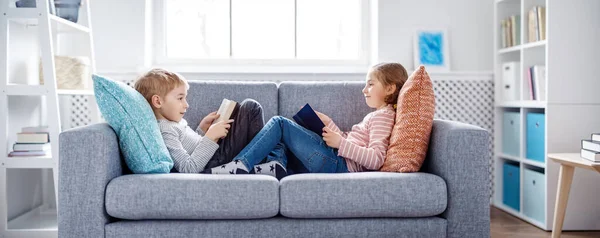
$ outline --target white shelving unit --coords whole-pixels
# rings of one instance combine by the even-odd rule
[[[534,138],[543,141],[545,150],[543,154],[568,152],[577,154],[581,147],[581,139],[589,139],[591,133],[600,132],[600,97],[596,96],[600,87],[600,76],[597,57],[600,53],[600,1],[582,0],[494,0],[495,104],[494,198],[493,205],[544,230],[552,230],[558,178],[559,165],[551,161],[545,156],[545,161],[541,162],[526,158],[527,146],[527,123],[526,114],[532,112],[543,113],[545,122],[544,138]],[[580,170],[576,170],[571,189],[563,230],[600,230],[598,197],[600,197],[600,177],[595,172]],[[543,178],[543,192],[534,195],[537,203],[543,203],[543,220],[528,216],[524,211],[529,204],[523,194],[532,192],[525,190],[524,174],[529,170],[541,171]],[[506,162],[519,167],[519,211],[503,203],[503,166]],[[519,156],[503,154],[503,115],[508,112],[519,113]],[[517,82],[520,98],[515,101],[504,101],[502,97],[502,63],[518,60],[521,72]],[[528,78],[527,69],[534,65],[546,65],[546,100],[542,101],[529,100]],[[528,11],[535,6],[546,6],[546,40],[528,43]],[[512,15],[520,15],[520,40],[523,44],[501,49],[501,20]]]
[[[58,135],[61,130],[61,122],[59,108],[59,95],[93,95],[93,90],[67,90],[57,89],[54,55],[59,55],[63,54],[59,44],[61,39],[66,39],[70,37],[81,37],[89,47],[81,55],[89,57],[91,61],[90,70],[95,73],[95,65],[89,1],[83,0],[78,24],[48,13],[54,10],[54,1],[38,0],[36,8],[16,8],[13,1],[0,1],[0,31],[2,35],[0,39],[1,52],[0,61],[0,112],[0,186],[0,237],[58,237],[57,213],[58,189],[59,139]],[[51,154],[47,156],[19,157],[7,157],[10,147],[9,141],[10,113],[8,105],[10,96],[39,96],[41,104],[42,125],[48,125],[51,145]],[[14,84],[9,77],[10,54],[9,56],[11,27],[16,25],[28,28],[35,28],[37,32],[43,73],[45,81],[43,85]],[[43,189],[42,204],[15,217],[8,217],[8,209],[11,205],[8,196],[11,185],[13,189],[18,185],[8,184],[20,181],[8,181],[9,170],[19,170],[22,169],[42,169]],[[51,182],[47,179],[52,171]]]

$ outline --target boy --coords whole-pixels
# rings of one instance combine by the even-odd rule
[[[162,69],[152,69],[137,80],[134,87],[149,103],[156,117],[164,141],[174,162],[174,170],[181,173],[239,173],[236,166],[219,166],[232,161],[233,157],[237,155],[264,126],[263,110],[260,104],[252,99],[246,99],[235,108],[232,114],[233,119],[219,122],[212,125],[213,121],[219,117],[214,111],[202,119],[195,131],[190,128],[183,116],[189,106],[186,100],[187,92],[189,86],[187,82],[181,75]]]

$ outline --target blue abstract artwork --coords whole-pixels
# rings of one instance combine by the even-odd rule
[[[445,64],[444,59],[444,36],[443,32],[420,32],[418,35],[418,48],[420,57],[419,60],[421,64],[429,65],[442,66]]]

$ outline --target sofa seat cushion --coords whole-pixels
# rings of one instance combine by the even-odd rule
[[[279,181],[274,177],[263,175],[223,175],[201,174],[174,174],[146,174],[124,175],[111,180],[107,186],[105,198],[106,211],[110,216],[123,219],[139,220],[144,219],[243,219],[266,218],[276,216],[279,211]]]
[[[280,211],[283,216],[294,218],[346,218],[369,217],[427,217],[441,214],[447,207],[447,190],[445,181],[440,177],[432,174],[421,173],[361,172],[359,173],[329,174],[299,174],[288,176],[281,180],[280,191]]]

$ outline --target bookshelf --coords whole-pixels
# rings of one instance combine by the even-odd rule
[[[549,160],[546,155],[550,153],[579,153],[581,140],[589,138],[591,133],[600,132],[600,98],[596,96],[600,83],[597,71],[600,52],[600,20],[600,1],[574,0],[570,1],[558,0],[494,0],[494,78],[495,82],[494,131],[494,190],[493,205],[506,212],[544,230],[552,230],[552,226],[558,180],[559,164]],[[563,230],[600,230],[598,198],[600,194],[600,177],[591,171],[578,170],[574,177],[565,218]],[[542,100],[532,100],[530,96],[528,68],[534,65],[545,66],[546,72],[544,87],[546,97]],[[545,39],[529,42],[529,11],[536,6],[544,7],[546,32]],[[520,15],[519,24],[518,45],[503,45],[503,32],[502,21],[513,15]],[[506,69],[502,65],[508,62],[517,62],[517,71],[512,88],[516,97],[505,101],[506,85],[503,74]],[[506,172],[504,167],[506,163],[519,172],[514,175]],[[509,198],[516,199],[518,205],[507,206]],[[533,151],[541,151],[541,155],[533,156]]]
[[[57,88],[57,75],[53,56],[58,55],[86,56],[91,59],[90,71],[95,72],[89,0],[83,0],[78,24],[50,14],[49,10],[54,10],[54,0],[49,1],[35,1],[37,7],[27,8],[16,8],[14,1],[2,1],[0,8],[0,31],[4,32],[0,40],[1,50],[0,65],[1,77],[0,88],[0,143],[0,237],[58,237],[58,196],[59,134],[61,130],[61,116],[59,110],[60,96],[80,95],[93,96],[93,90],[65,90]],[[48,126],[51,149],[49,154],[44,156],[26,156],[12,157],[8,155],[12,148],[16,128],[36,126]],[[33,57],[40,58],[41,68],[45,81],[40,85],[37,69],[33,69],[36,80],[32,81],[25,76],[29,73],[25,70],[16,72],[12,65],[23,65],[32,63],[19,61],[19,55],[30,53],[24,50],[11,51],[12,47],[18,48],[20,41],[36,44],[29,46],[39,52]],[[70,39],[89,47],[78,51],[68,52],[69,47],[59,47],[64,40]],[[38,102],[40,106],[29,110],[15,110],[15,104],[25,99]],[[21,114],[37,120],[16,121],[13,116]],[[35,121],[40,123],[29,124]]]

